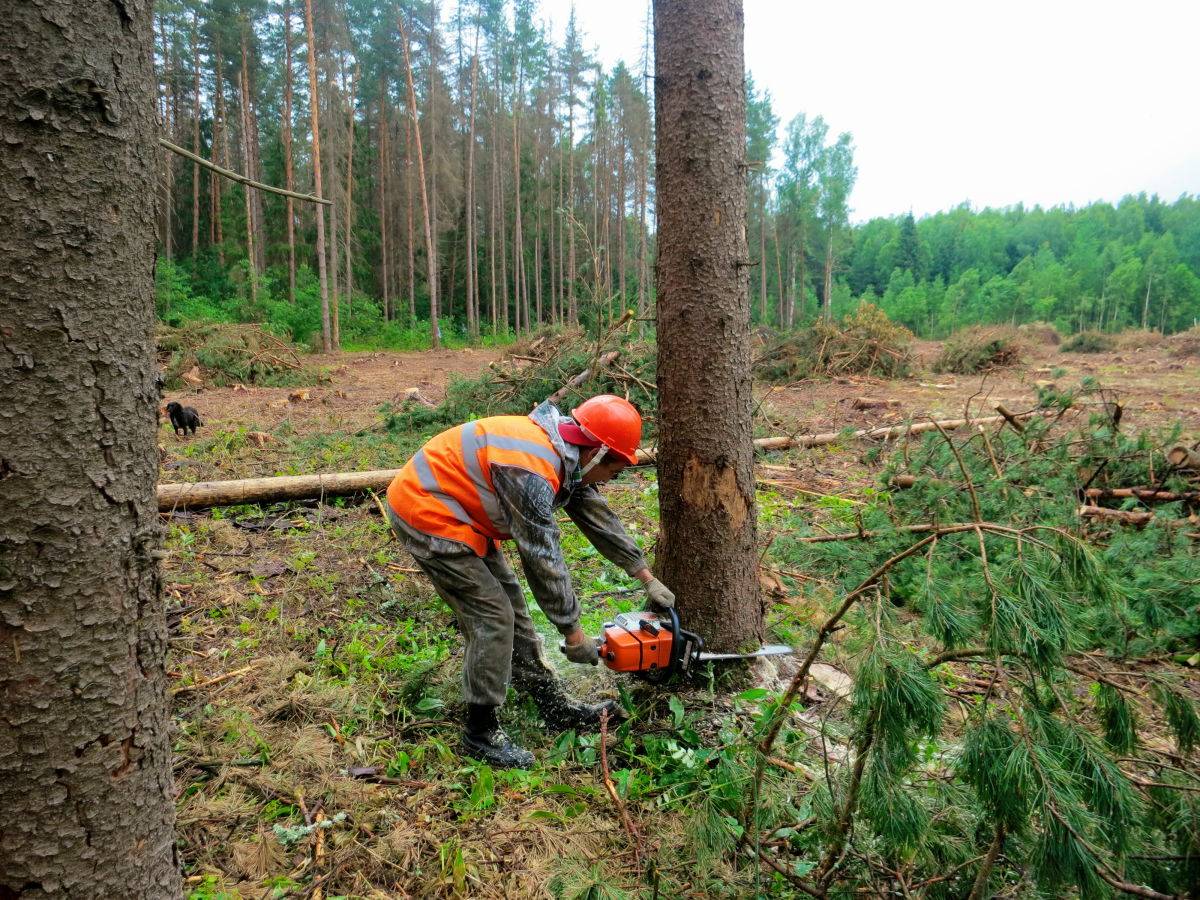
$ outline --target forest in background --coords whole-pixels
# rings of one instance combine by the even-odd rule
[[[162,321],[254,321],[320,347],[323,296],[330,310],[327,346],[417,348],[441,340],[474,341],[523,333],[543,325],[612,316],[629,306],[650,317],[654,294],[654,161],[649,24],[643,57],[606,69],[586,52],[587,40],[572,17],[556,43],[535,0],[478,0],[456,4],[359,0],[159,0],[156,17],[159,112],[165,138],[214,163],[263,182],[332,199],[319,224],[314,204],[247,189],[164,149],[160,194],[158,304]],[[965,324],[1049,321],[1064,331],[1152,328],[1173,333],[1200,320],[1200,199],[1187,194],[1171,203],[1144,194],[1084,207],[973,209],[968,204],[916,220],[910,213],[851,225],[849,199],[856,175],[851,134],[831,135],[821,116],[798,115],[782,128],[769,95],[747,76],[747,198],[753,316],[757,323],[788,329],[820,315],[840,316],[869,301],[921,336],[942,337]]]

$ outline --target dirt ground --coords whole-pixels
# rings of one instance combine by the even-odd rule
[[[1172,358],[1162,346],[1099,354],[1061,353],[1054,347],[1036,347],[1024,365],[973,376],[935,375],[928,368],[939,346],[935,341],[918,344],[918,373],[909,379],[848,378],[806,381],[790,385],[758,385],[756,395],[761,401],[756,429],[761,434],[819,432],[900,424],[909,419],[961,417],[969,405],[971,416],[994,415],[994,404],[1002,403],[1015,412],[1035,406],[1039,382],[1051,382],[1064,391],[1091,377],[1115,395],[1125,408],[1124,422],[1133,427],[1162,426],[1179,419],[1185,435],[1200,432],[1200,358]],[[314,359],[331,374],[331,382],[308,388],[273,388],[252,386],[208,387],[168,395],[198,408],[208,432],[241,428],[269,432],[286,422],[291,433],[301,435],[324,431],[352,431],[377,425],[383,404],[401,405],[407,389],[417,387],[424,398],[439,403],[452,376],[475,377],[504,354],[495,348],[414,352],[361,352]],[[863,396],[900,401],[889,409],[854,410],[852,401]],[[163,443],[169,454],[185,442],[173,439],[164,424]]]

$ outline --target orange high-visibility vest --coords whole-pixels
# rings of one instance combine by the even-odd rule
[[[482,558],[495,540],[508,539],[507,520],[495,492],[490,469],[493,464],[519,467],[546,478],[557,494],[561,484],[561,460],[545,431],[526,416],[496,416],[468,422],[435,436],[409,460],[390,484],[387,494],[390,507],[403,521],[418,531],[467,544]]]

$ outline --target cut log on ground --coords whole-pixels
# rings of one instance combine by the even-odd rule
[[[1120,523],[1139,527],[1143,527],[1154,519],[1154,513],[1147,511],[1133,511],[1117,510],[1094,506],[1084,505],[1079,508],[1078,515],[1082,520],[1094,519]]]
[[[1083,495],[1089,500],[1135,498],[1144,503],[1164,503],[1184,501],[1191,502],[1200,502],[1200,491],[1184,491],[1180,492],[1135,487],[1131,488],[1088,488]]]
[[[852,402],[852,408],[856,410],[883,409],[898,407],[901,405],[900,401],[895,399],[876,398],[868,397],[856,397]]]
[[[1183,445],[1177,445],[1167,451],[1166,456],[1169,463],[1176,468],[1200,470],[1200,451]]]
[[[400,469],[296,476],[271,477],[191,483],[159,484],[157,494],[160,512],[234,505],[341,496],[385,490]]]

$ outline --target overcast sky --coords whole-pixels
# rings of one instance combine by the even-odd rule
[[[833,132],[852,132],[859,178],[851,199],[855,221],[912,210],[918,216],[969,201],[975,206],[1080,204],[1145,191],[1173,201],[1181,192],[1200,192],[1200,0],[1003,0],[841,0],[745,0],[747,66],[759,86],[770,90],[781,131],[794,114],[823,115]],[[576,13],[588,46],[609,68],[620,58],[633,63],[641,57],[647,0],[576,0]],[[541,0],[559,40],[569,12],[570,0]]]

